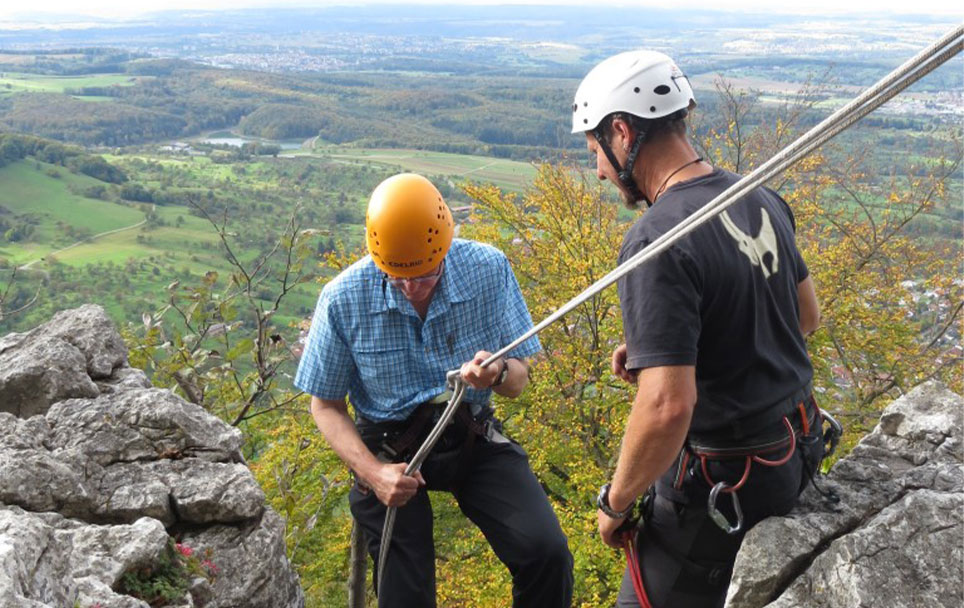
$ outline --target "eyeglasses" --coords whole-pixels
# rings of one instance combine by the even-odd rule
[[[438,279],[442,273],[444,268],[444,260],[435,270],[428,274],[409,278],[393,277],[384,272],[385,279],[397,287],[400,288],[407,283],[422,284],[426,284],[434,281]]]

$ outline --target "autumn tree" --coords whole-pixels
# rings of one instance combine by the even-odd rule
[[[346,561],[351,523],[346,497],[351,482],[349,472],[317,432],[308,411],[308,398],[290,384],[300,351],[298,328],[276,323],[295,288],[309,284],[313,290],[357,257],[357,252],[348,253],[340,243],[323,257],[320,268],[315,257],[319,232],[303,228],[294,212],[267,250],[253,257],[240,253],[226,213],[217,214],[196,204],[195,211],[208,219],[221,244],[221,254],[232,270],[225,278],[212,270],[196,281],[176,281],[166,287],[167,300],[158,310],[144,313],[141,324],[132,324],[122,330],[130,349],[131,365],[147,370],[156,386],[164,386],[244,431],[246,457],[271,506],[284,517],[288,558],[299,573],[309,606],[344,605]]]
[[[294,360],[290,344],[273,320],[283,302],[296,287],[315,278],[313,265],[308,262],[314,250],[312,239],[317,231],[303,229],[297,219],[297,211],[291,215],[282,233],[269,250],[247,260],[237,253],[225,212],[222,217],[216,217],[195,202],[194,208],[209,221],[220,239],[223,256],[232,269],[224,281],[216,271],[208,271],[197,284],[186,284],[176,281],[167,286],[167,303],[157,311],[142,314],[143,327],[127,327],[125,338],[131,346],[131,363],[149,372],[155,384],[172,387],[186,399],[205,408],[235,427],[258,416],[291,406],[299,393],[293,391],[280,372]]]
[[[544,356],[533,368],[531,382],[521,397],[510,401],[496,398],[497,414],[504,418],[508,434],[522,442],[567,534],[575,562],[575,606],[612,605],[622,572],[619,556],[596,539],[594,499],[600,485],[610,477],[631,400],[630,386],[612,376],[609,363],[611,352],[623,339],[617,292],[614,286],[598,294],[540,333]],[[540,321],[614,268],[622,238],[629,225],[619,219],[619,206],[609,200],[601,184],[589,182],[566,166],[543,164],[530,187],[520,196],[504,193],[493,186],[469,184],[463,189],[475,202],[472,220],[463,229],[464,235],[493,244],[507,253],[535,322]],[[497,606],[511,595],[509,577],[481,539],[467,536],[451,550],[456,558],[442,564],[439,596],[450,606]]]

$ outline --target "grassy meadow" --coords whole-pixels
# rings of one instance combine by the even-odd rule
[[[143,77],[120,73],[71,76],[67,75],[51,75],[11,72],[0,72],[0,97],[16,93],[57,93],[62,94],[90,87],[134,86]],[[72,93],[75,98],[90,101],[110,101],[111,97],[91,95],[79,95]]]
[[[464,181],[491,183],[507,191],[522,191],[537,173],[535,167],[528,163],[504,159],[472,155],[455,154],[423,150],[350,148],[346,147],[319,147],[310,152],[297,152],[293,154],[312,155],[344,162],[367,163],[377,164],[426,175],[440,175],[447,176],[451,182],[458,183]]]
[[[31,236],[14,241],[0,238],[0,289],[5,275],[3,267],[30,265],[20,278],[25,287],[44,282],[79,302],[64,302],[61,308],[87,301],[102,303],[119,323],[136,322],[140,314],[163,307],[167,297],[164,287],[175,280],[195,285],[206,272],[216,271],[224,283],[232,271],[213,225],[188,204],[122,200],[121,185],[110,185],[60,166],[29,158],[0,167],[0,216],[31,224]],[[492,182],[508,190],[522,191],[536,171],[532,165],[508,160],[434,152],[327,147],[314,153],[232,159],[230,150],[209,150],[207,156],[174,155],[148,147],[126,153],[105,153],[100,155],[158,198],[185,195],[205,206],[217,221],[226,220],[232,246],[246,264],[268,250],[296,208],[302,213],[302,227],[321,230],[317,239],[318,260],[325,249],[339,243],[351,249],[362,245],[364,208],[372,188],[386,176],[402,170],[423,173],[439,182],[453,206],[459,206],[457,185],[467,180]],[[275,321],[282,326],[294,326],[312,310],[320,286],[314,282],[298,286]],[[111,275],[117,288],[87,289],[103,276]],[[99,198],[84,195],[98,187],[107,191]],[[18,322],[25,327],[31,323],[29,317]]]

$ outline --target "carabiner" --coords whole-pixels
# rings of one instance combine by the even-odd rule
[[[821,416],[830,424],[830,428],[824,433],[824,443],[830,442],[830,446],[825,452],[824,458],[830,457],[835,452],[843,433],[842,427],[836,419],[826,411],[821,409],[820,412]]]
[[[719,493],[732,487],[725,482],[721,481],[714,485],[709,494],[707,506],[709,516],[719,527],[727,533],[732,535],[738,533],[743,527],[744,519],[739,500],[735,491],[730,492],[732,502],[737,518],[736,526],[732,526],[725,516],[721,512],[716,509],[716,504]]]

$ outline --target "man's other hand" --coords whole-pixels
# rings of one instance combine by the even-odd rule
[[[611,370],[614,375],[633,385],[637,385],[637,373],[626,369],[625,365],[627,357],[627,347],[625,343],[617,347],[612,354],[611,366]]]

